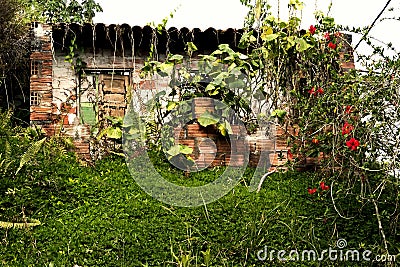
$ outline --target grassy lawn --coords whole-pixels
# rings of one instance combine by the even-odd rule
[[[369,249],[375,253],[379,252],[381,241],[372,208],[367,206],[360,209],[349,202],[336,203],[342,211],[354,217],[350,220],[340,218],[334,209],[328,193],[317,195],[308,195],[307,188],[318,184],[321,178],[316,173],[278,173],[267,178],[260,193],[249,192],[247,185],[253,172],[249,168],[241,183],[220,200],[202,207],[192,208],[179,208],[164,204],[147,195],[135,182],[122,158],[111,158],[98,162],[95,167],[82,167],[71,158],[53,162],[51,166],[31,166],[18,178],[3,177],[0,185],[2,221],[22,217],[21,210],[29,218],[38,219],[43,224],[29,229],[0,229],[2,244],[0,248],[0,263],[5,266],[117,266],[272,266],[281,264],[285,266],[370,266],[371,262],[328,262],[308,261],[298,262],[260,261],[256,254],[261,250],[296,250],[313,249],[319,252],[330,247],[334,248],[339,237],[348,241],[347,248],[364,250]],[[208,170],[187,177],[160,160],[158,170],[170,180],[191,184],[214,179],[223,169]]]

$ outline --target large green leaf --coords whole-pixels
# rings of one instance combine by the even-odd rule
[[[220,119],[219,117],[207,111],[201,115],[198,119],[198,123],[199,122],[201,126],[206,127],[210,125],[212,125],[218,123]]]
[[[176,61],[174,62],[178,63],[182,62],[183,58],[183,56],[181,55],[173,55],[169,57],[168,60],[169,61]]]
[[[178,144],[173,146],[167,151],[165,152],[169,155],[169,159],[170,158],[174,157],[180,154],[183,154],[188,155],[192,153],[193,153],[193,149],[185,145]]]
[[[297,45],[296,48],[297,51],[302,52],[310,48],[311,47],[313,46],[309,44],[308,44],[305,39],[301,38],[297,38],[295,41]]]
[[[178,145],[174,145],[176,146],[169,147],[171,148],[167,151],[165,152],[171,157],[172,157],[176,156],[180,154],[180,146]]]
[[[122,137],[122,132],[121,128],[115,128],[111,127],[106,129],[106,135],[108,138],[115,139],[121,139]]]
[[[274,40],[278,38],[280,36],[277,34],[269,34],[267,35],[263,35],[261,36],[262,40],[269,42]]]
[[[193,148],[189,147],[185,145],[181,145],[180,143],[179,147],[180,145],[180,153],[187,155],[192,154],[193,152]]]
[[[159,71],[158,74],[163,77],[166,77],[170,75],[174,67],[174,64],[170,62],[166,62],[161,64],[157,67],[159,67]]]
[[[220,44],[218,47],[218,49],[222,51],[223,52],[228,53],[230,55],[234,55],[235,53],[229,46],[228,44]]]

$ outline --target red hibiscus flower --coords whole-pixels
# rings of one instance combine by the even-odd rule
[[[348,114],[350,114],[352,111],[353,107],[349,105],[347,105],[345,109],[345,113]]]
[[[309,91],[308,89],[308,93],[311,95],[323,94],[324,92],[325,91],[321,88],[318,88],[318,90],[315,89],[315,87],[312,87]]]
[[[293,155],[290,149],[288,149],[287,153],[287,157],[289,161],[293,160]]]
[[[345,122],[343,127],[342,128],[342,135],[349,134],[354,130],[354,127],[352,125],[347,122]]]
[[[318,188],[312,188],[314,189],[309,188],[307,189],[309,194],[311,195],[315,193],[316,193],[317,189]]]
[[[320,144],[319,143],[319,139],[315,138],[312,139],[312,143],[314,143],[316,145]]]
[[[351,150],[353,151],[357,150],[357,148],[360,144],[358,140],[354,138],[351,138],[350,140],[346,142],[347,147]]]
[[[320,186],[323,191],[328,190],[329,190],[330,187],[326,185],[325,184],[324,182],[320,182]]]
[[[311,25],[309,29],[310,34],[313,35],[314,35],[316,31],[316,27],[313,25]]]
[[[337,45],[331,42],[329,42],[328,47],[334,50],[336,49]]]
[[[330,36],[329,32],[327,32],[324,34],[324,38],[328,41],[330,40]]]

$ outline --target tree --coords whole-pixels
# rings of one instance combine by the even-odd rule
[[[98,3],[93,0],[85,0],[81,1],[73,0],[52,0],[48,1],[44,0],[21,0],[24,5],[26,14],[28,20],[33,21],[39,21],[49,23],[91,23],[93,18],[97,12],[101,12],[103,11],[101,7]]]
[[[28,26],[21,15],[21,11],[23,7],[18,0],[3,0],[0,6],[0,90],[0,94],[1,106],[7,108],[20,106],[24,103],[26,104],[28,100],[27,94],[28,90],[29,80],[27,73],[29,72],[29,44],[28,39],[29,35]]]

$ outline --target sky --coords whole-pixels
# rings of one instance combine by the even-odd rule
[[[174,18],[168,21],[167,27],[181,27],[206,29],[210,27],[219,29],[236,28],[242,28],[247,9],[237,0],[146,0],[96,0],[103,8],[104,12],[98,13],[94,19],[94,23],[117,24],[121,24],[126,23],[132,26],[138,25],[143,26],[151,22],[160,23],[162,19],[166,17],[175,9]],[[322,10],[326,15],[330,3],[333,2],[329,15],[335,18],[336,23],[344,25],[359,27],[370,25],[386,4],[387,0],[303,0],[305,7],[302,12],[303,24],[302,26],[306,29],[315,22],[313,13],[317,10]],[[392,20],[386,20],[378,23],[371,31],[370,35],[386,43],[392,42],[395,48],[400,52],[400,21]],[[279,1],[281,6],[280,13],[283,19],[287,13],[287,4],[289,0],[269,0],[273,10],[277,10],[277,4]],[[395,14],[400,18],[400,0],[392,0],[388,8],[395,7]],[[367,46],[361,45],[359,51],[368,53]],[[353,46],[357,43],[361,36],[353,36]],[[383,14],[381,18],[394,15],[388,11]]]

